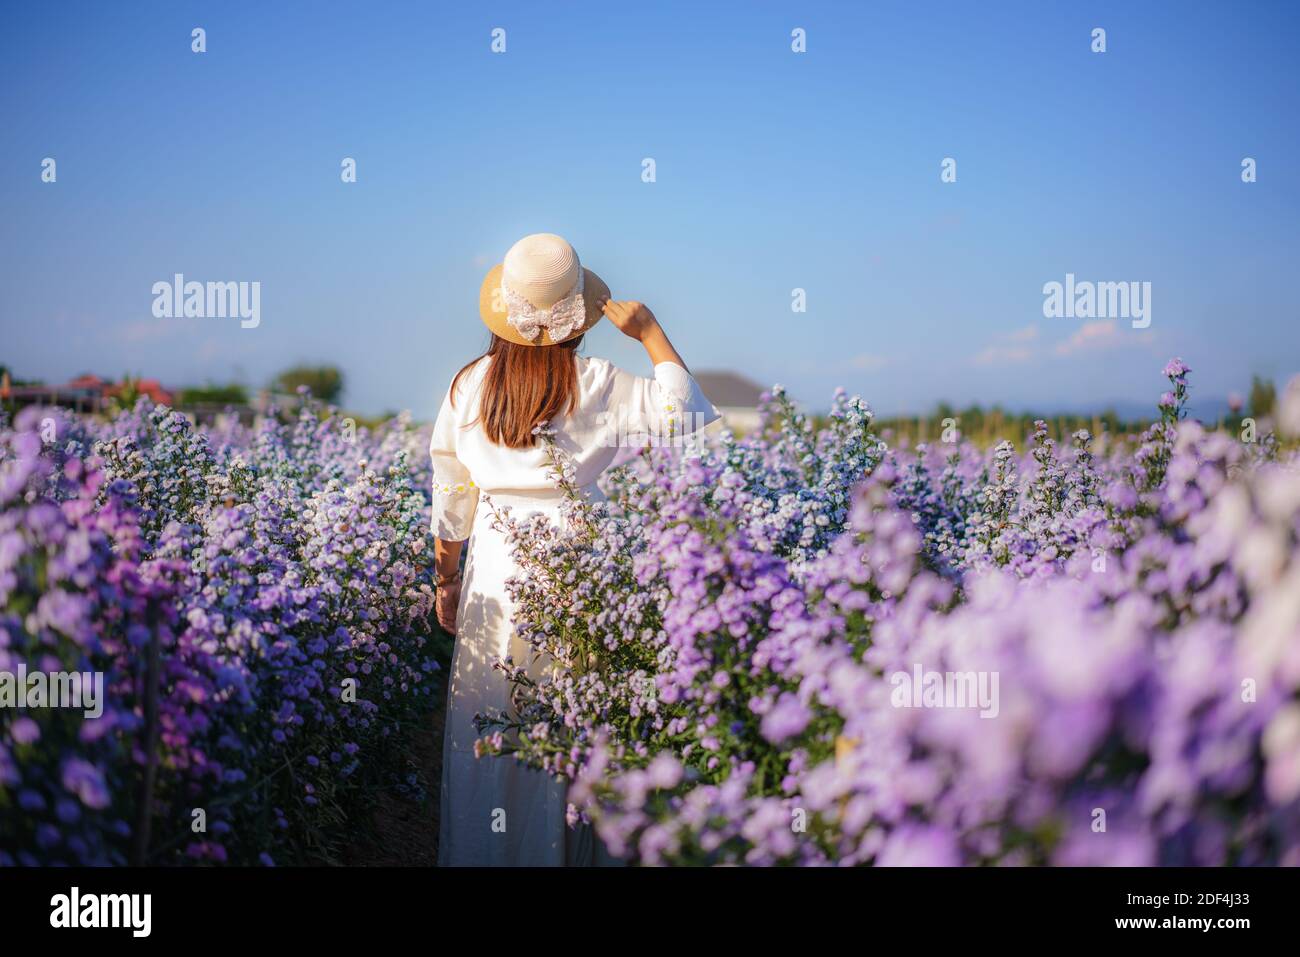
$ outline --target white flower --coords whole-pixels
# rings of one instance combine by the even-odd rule
[[[1278,430],[1286,437],[1300,437],[1300,376],[1295,376],[1289,382],[1280,401],[1278,409]]]
[[[1270,797],[1278,804],[1286,804],[1300,796],[1300,760],[1296,759],[1300,751],[1300,706],[1291,703],[1276,714],[1263,734],[1262,748],[1268,760],[1265,781]]]

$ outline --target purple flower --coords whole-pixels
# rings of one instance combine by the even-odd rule
[[[76,795],[84,805],[92,809],[101,810],[107,807],[111,800],[102,772],[87,761],[77,758],[68,758],[63,764],[61,775],[62,784],[70,792]]]
[[[33,719],[26,717],[21,717],[14,720],[10,728],[10,735],[15,743],[24,745],[33,743],[39,740],[41,734],[39,725]]]
[[[764,717],[761,724],[763,737],[774,743],[780,743],[802,732],[811,719],[812,715],[808,708],[793,695],[788,693],[781,696],[773,707]]]
[[[928,867],[951,867],[961,863],[957,843],[952,834],[943,828],[905,825],[890,835],[883,845],[876,862],[879,866]]]

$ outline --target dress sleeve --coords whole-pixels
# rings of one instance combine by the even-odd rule
[[[666,361],[655,364],[653,378],[639,377],[611,365],[611,387],[609,395],[609,411],[621,420],[619,426],[628,433],[647,433],[660,439],[694,433],[720,418],[720,413],[704,395],[695,379],[681,365]]]
[[[449,541],[461,541],[469,537],[479,496],[479,489],[472,480],[469,472],[457,456],[457,441],[460,437],[459,409],[452,407],[449,388],[436,421],[430,445],[432,465],[432,532],[438,538]]]

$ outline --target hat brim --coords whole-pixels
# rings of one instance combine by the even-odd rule
[[[515,344],[530,346],[555,345],[584,334],[604,316],[599,300],[610,296],[609,286],[592,271],[584,267],[584,289],[583,294],[586,316],[583,326],[562,339],[553,341],[548,330],[542,329],[536,339],[530,340],[523,337],[508,321],[508,312],[503,297],[500,293],[502,265],[498,264],[490,270],[483,282],[480,294],[480,316],[485,325],[496,335]]]

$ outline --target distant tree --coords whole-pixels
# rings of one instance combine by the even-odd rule
[[[183,389],[180,393],[178,404],[182,407],[200,405],[247,405],[249,400],[246,388],[236,382],[222,386],[211,384],[201,387]]]
[[[1253,375],[1249,398],[1251,415],[1257,418],[1270,415],[1274,409],[1276,398],[1276,390],[1272,381]]]
[[[129,410],[133,408],[142,394],[139,389],[140,376],[123,375],[120,385],[108,399],[109,407],[119,410]]]
[[[283,372],[275,379],[273,385],[277,390],[289,393],[296,392],[300,386],[306,386],[316,398],[332,403],[337,401],[342,394],[344,387],[344,379],[341,370],[333,366],[309,366],[304,365],[294,367]]]

